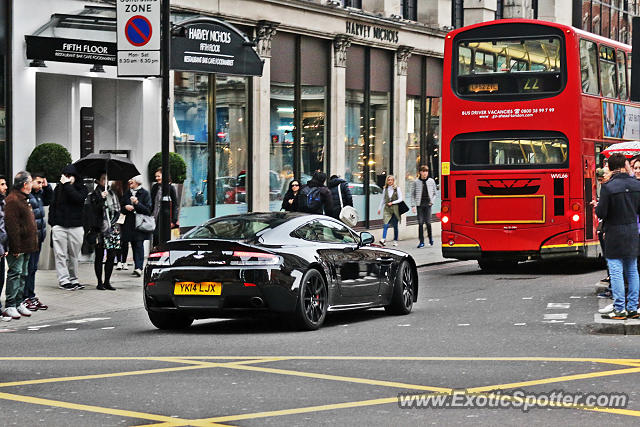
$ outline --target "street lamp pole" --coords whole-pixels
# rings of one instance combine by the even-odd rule
[[[171,43],[170,12],[170,0],[162,0],[162,5],[161,16],[162,22],[161,58],[162,72],[162,101],[161,110],[162,114],[161,145],[161,160],[163,176],[161,189],[162,193],[161,211],[159,217],[159,244],[161,245],[170,240],[170,214],[171,206],[169,177],[170,177],[169,153],[170,147],[170,105],[169,107],[170,89],[170,47]]]

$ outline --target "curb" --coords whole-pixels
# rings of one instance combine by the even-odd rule
[[[431,262],[426,263],[415,266],[419,269],[425,267],[440,265],[454,263],[461,262],[465,260],[462,260],[453,259],[451,260],[446,260]]]
[[[611,323],[606,323],[596,322],[586,325],[587,330],[592,334],[611,335],[640,335],[640,324],[626,324],[626,321],[615,321],[615,324]]]

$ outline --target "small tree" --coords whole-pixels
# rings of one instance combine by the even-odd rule
[[[44,173],[47,180],[51,182],[57,182],[61,175],[63,167],[72,162],[71,156],[66,148],[59,144],[53,143],[44,143],[35,147],[28,159],[26,167],[28,171],[33,173],[38,172]]]
[[[185,181],[186,177],[187,166],[183,157],[179,154],[174,152],[170,152],[169,165],[169,173],[172,183],[181,184]],[[162,166],[161,152],[158,152],[150,159],[148,167],[148,175],[152,180],[156,170]]]

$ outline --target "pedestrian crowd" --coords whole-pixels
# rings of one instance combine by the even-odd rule
[[[358,216],[353,204],[353,196],[347,181],[336,175],[332,175],[325,186],[326,174],[317,170],[305,185],[296,179],[291,180],[288,189],[283,197],[282,210],[294,212],[302,212],[314,214],[323,214],[340,220],[353,227],[358,223]],[[429,245],[433,246],[433,240],[431,224],[431,208],[438,195],[436,183],[429,175],[429,167],[424,165],[419,168],[417,178],[410,184],[410,191],[412,212],[417,214],[419,243],[417,247],[422,249],[425,245],[424,228],[426,226]],[[401,190],[398,186],[393,175],[387,175],[377,213],[382,216],[383,226],[383,233],[379,243],[385,247],[389,227],[393,228],[394,232],[393,247],[398,245],[399,232],[398,227],[402,215],[409,211]]]
[[[598,296],[613,298],[613,303],[599,310],[603,318],[619,320],[640,318],[638,311],[638,301],[639,287],[638,264],[640,264],[640,155],[628,160],[623,154],[613,153],[604,168],[597,170],[599,196],[597,201],[591,201],[599,221],[598,234],[607,264],[609,274],[603,281],[610,283],[610,292]]]
[[[132,276],[141,278],[144,259],[144,241],[158,238],[157,226],[161,199],[162,168],[155,172],[155,183],[150,194],[143,186],[142,177],[138,175],[128,180],[128,188],[125,192],[120,181],[108,182],[107,170],[99,172],[90,193],[73,163],[63,167],[59,181],[53,189],[43,173],[30,173],[24,170],[16,174],[10,190],[5,176],[0,175],[0,295],[5,285],[5,260],[7,265],[4,309],[0,303],[0,320],[9,321],[31,316],[34,311],[48,309],[36,294],[36,273],[43,244],[47,234],[47,224],[51,227],[51,246],[53,251],[58,285],[61,290],[74,291],[85,288],[78,279],[78,264],[83,245],[94,253],[94,267],[97,283],[96,290],[116,290],[110,282],[113,269],[127,270],[128,246],[132,248],[134,264]],[[174,190],[171,186],[171,226],[177,227],[177,198]],[[49,206],[48,218],[45,218],[45,206]]]

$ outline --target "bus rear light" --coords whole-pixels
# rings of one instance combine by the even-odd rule
[[[441,223],[447,224],[449,221],[449,219],[447,215],[443,215],[441,221],[443,222]]]
[[[448,213],[450,209],[448,205],[446,204],[444,204],[441,209],[442,213]]]
[[[454,246],[455,242],[452,238],[451,241],[450,239],[448,243],[449,245],[450,246]]]
[[[578,212],[576,211],[580,211],[581,207],[581,206],[578,202],[572,204],[572,210]]]
[[[567,239],[567,243],[570,247],[571,246],[574,244],[574,241],[570,239],[568,241]]]
[[[572,217],[572,220],[575,222],[579,222],[580,218],[580,215],[576,214],[575,213]]]

